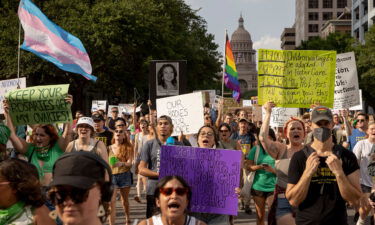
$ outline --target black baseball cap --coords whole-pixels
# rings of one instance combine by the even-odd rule
[[[245,118],[242,118],[238,121],[241,122],[245,122],[250,123],[250,121],[249,120]]]
[[[332,111],[328,108],[323,106],[318,106],[314,108],[311,113],[311,120],[313,123],[317,123],[317,122],[322,120],[326,120],[332,123],[333,117]]]
[[[66,153],[59,158],[55,163],[53,169],[53,179],[50,186],[67,185],[83,189],[88,189],[92,187],[95,182],[105,180],[105,168],[100,160],[104,161],[98,156],[93,153],[89,152],[79,151],[81,152],[74,152]]]
[[[92,117],[93,121],[97,121],[100,120],[104,121],[104,117],[102,115],[98,114],[96,114],[92,115]]]

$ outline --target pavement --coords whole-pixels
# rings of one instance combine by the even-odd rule
[[[143,219],[145,219],[146,211],[146,202],[145,195],[142,195],[141,203],[135,202],[134,198],[136,195],[136,186],[132,187],[129,195],[130,213],[131,224],[135,225],[139,223]],[[256,225],[256,218],[254,204],[251,204],[251,208],[253,213],[251,215],[247,214],[242,210],[238,210],[238,215],[234,219],[234,224]],[[116,204],[116,225],[125,225],[125,216],[124,211],[121,204],[121,200],[118,200]],[[353,209],[348,209],[348,214],[349,218],[348,219],[349,225],[356,225],[353,221],[354,211]],[[369,218],[365,225],[370,225]],[[136,183],[136,175],[135,178]]]

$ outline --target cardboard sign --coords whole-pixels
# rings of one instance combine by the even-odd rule
[[[204,123],[204,117],[202,96],[202,92],[193,93],[182,95],[157,99],[157,117],[164,115],[170,116],[173,122],[174,130],[172,136],[177,136],[181,134],[181,130],[185,134],[193,134],[197,133],[200,128]]]
[[[59,123],[72,122],[71,105],[65,101],[68,93],[69,84],[65,84],[63,85],[58,85],[38,86],[15,90],[10,91],[6,94],[6,98],[9,102],[10,106],[10,113],[14,125],[39,124],[46,124]]]
[[[334,97],[334,104],[333,109],[346,109],[360,104],[358,78],[355,57],[354,52],[350,52],[348,53],[338,54],[336,62],[336,77]]]
[[[91,112],[94,112],[100,110],[104,110],[104,112],[106,112],[107,102],[106,100],[93,100],[92,103]]]
[[[297,108],[284,108],[276,107],[272,109],[272,110],[270,122],[270,126],[273,127],[283,127],[286,122],[292,117],[297,117],[299,113],[299,109]],[[262,117],[264,121],[265,114],[266,114],[264,109],[262,106]]]
[[[362,90],[360,88],[359,91],[360,104],[349,108],[349,110],[363,110],[362,94]]]
[[[225,97],[223,101],[224,101],[223,104],[223,115],[225,115],[225,113],[226,113],[239,108],[242,108],[242,102],[239,103],[234,99],[230,97]]]
[[[195,212],[215,213],[220,214],[237,215],[238,203],[237,195],[235,193],[235,188],[239,187],[240,179],[241,158],[242,154],[241,151],[231,150],[211,149],[190,147],[186,146],[161,146],[160,169],[159,178],[170,175],[178,175],[185,179],[192,189],[192,198],[190,204],[190,211]]]
[[[4,112],[3,105],[2,103],[5,98],[6,93],[12,90],[16,90],[18,86],[18,82],[20,82],[19,84],[20,88],[26,88],[26,79],[27,78],[23,77],[18,80],[19,79],[12,79],[4,80],[0,81],[0,114],[3,114]]]
[[[336,64],[336,51],[330,51],[293,50],[272,50],[260,49],[258,52],[258,94],[259,104],[262,105],[268,101],[273,101],[278,107],[299,108],[309,108],[311,104],[317,103],[332,108],[334,99],[335,74]]]

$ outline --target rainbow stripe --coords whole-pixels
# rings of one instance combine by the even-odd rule
[[[228,36],[229,35],[226,35],[226,39],[225,58],[224,79],[224,82],[227,88],[233,90],[233,97],[238,103],[240,100],[240,87],[238,79],[238,74],[235,63],[234,59],[233,54]]]

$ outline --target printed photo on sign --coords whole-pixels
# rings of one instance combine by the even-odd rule
[[[156,95],[159,96],[163,96],[178,95],[179,93],[179,66],[178,62],[169,62],[163,63],[159,62],[161,63],[156,63]]]
[[[20,89],[21,88],[26,88],[26,79],[27,78],[23,77],[19,79],[12,79],[4,80],[0,81],[0,114],[3,114],[4,112],[3,105],[2,103],[5,98],[6,93],[12,90],[18,89],[17,88],[19,84]]]

